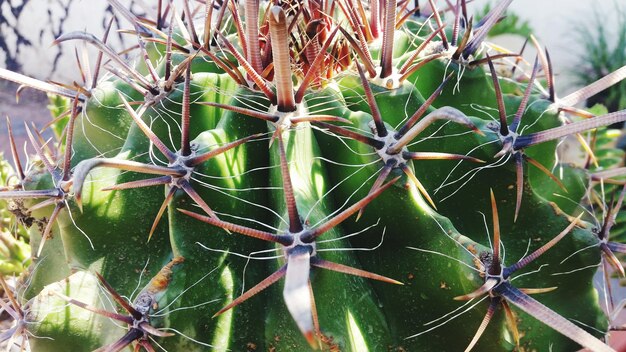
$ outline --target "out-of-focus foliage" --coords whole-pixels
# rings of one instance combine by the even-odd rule
[[[574,39],[582,46],[582,50],[577,51],[575,64],[570,70],[579,85],[585,86],[622,67],[626,61],[626,7],[615,1],[613,10],[603,14],[597,10],[590,16],[586,16],[574,25]],[[623,81],[588,99],[587,106],[592,106],[598,103],[605,105],[609,111],[615,111],[626,108],[626,82]],[[617,25],[612,27],[618,29],[614,31],[607,29],[606,23],[609,12],[616,17]]]
[[[11,212],[15,205],[9,201],[0,199],[0,274],[5,275],[9,275],[18,274],[24,271],[30,264],[30,247],[28,243],[29,238],[26,229],[16,219]],[[0,153],[0,187],[13,187],[17,182],[14,171],[10,165],[4,158],[3,154]]]
[[[527,38],[533,33],[533,31],[528,21],[524,20],[514,13],[509,10],[506,13],[505,17],[500,20],[491,30],[488,35],[492,37],[500,35],[509,34],[518,35]],[[487,3],[483,8],[479,10],[475,16],[475,18],[484,18],[491,10],[493,6],[491,3]]]

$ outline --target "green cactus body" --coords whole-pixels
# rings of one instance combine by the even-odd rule
[[[130,95],[131,100],[139,99],[135,91],[122,82],[121,84],[117,81],[102,81],[92,91],[92,96],[86,103],[85,112],[77,122],[75,141],[75,155],[74,160],[78,161],[94,157],[114,157],[123,145],[133,120],[124,110],[119,96],[120,92]]]
[[[346,223],[347,231],[353,232],[378,222],[375,228],[350,239],[352,246],[360,248],[373,248],[377,247],[376,251],[360,253],[359,257],[366,270],[375,270],[383,275],[395,275],[406,283],[400,289],[377,283],[373,284],[380,298],[390,326],[395,346],[408,349],[456,349],[450,343],[458,343],[459,348],[467,343],[460,337],[454,341],[437,339],[442,345],[434,346],[428,334],[421,339],[403,339],[416,333],[425,323],[440,317],[442,312],[453,311],[459,304],[451,299],[472,286],[471,278],[478,279],[476,275],[464,266],[450,259],[405,248],[409,246],[442,253],[461,259],[465,253],[461,248],[455,248],[455,237],[459,236],[448,220],[433,212],[415,190],[409,191],[398,184],[382,195],[369,206],[359,223]],[[336,183],[349,177],[350,185],[341,186],[336,196],[338,204],[342,204],[348,197],[361,197],[368,192],[370,186],[373,181],[371,175],[379,169],[376,163],[355,174],[351,168],[332,168],[337,173],[330,176]],[[355,155],[363,155],[367,150],[356,143],[352,143],[353,152],[348,150],[334,161],[341,163],[348,162],[355,164],[371,164],[372,158],[368,155],[355,159]],[[447,334],[452,330],[459,330],[461,322],[453,322],[441,331],[433,331],[432,334]],[[336,138],[328,137],[329,143],[321,143],[323,150],[336,150]],[[361,115],[357,122],[359,126],[367,125],[368,119],[367,115]],[[355,185],[364,185],[354,196]],[[378,247],[383,230],[385,229],[382,244]],[[425,271],[419,269],[424,265],[432,269]],[[431,287],[429,291],[420,288]],[[466,338],[471,339],[471,331]],[[392,224],[404,224],[401,227]],[[375,213],[371,209],[379,209]]]
[[[412,107],[418,106],[422,104],[424,100],[420,92],[409,82],[405,81],[401,87],[390,90],[384,87],[373,84],[371,85],[382,116],[388,116],[394,115],[399,121],[395,122],[398,123],[403,119],[409,116],[413,112],[408,110]],[[348,76],[339,81],[339,87],[347,106],[350,110],[371,113],[370,109],[363,97],[363,84],[358,78],[358,76]]]
[[[496,108],[493,89],[489,83],[489,79],[482,68],[478,67],[472,69],[464,67],[445,59],[441,59],[427,64],[406,80],[413,83],[419,91],[426,96],[435,91],[445,76],[455,71],[455,75],[450,83],[443,90],[440,97],[436,101],[435,106],[451,106],[460,110],[469,115],[476,115],[476,108],[483,109],[486,107],[491,108]]]
[[[388,327],[373,290],[366,279],[313,267],[310,277],[310,283],[313,294],[322,336],[320,344],[323,349],[338,349],[344,351],[373,351],[384,346],[391,346]],[[287,159],[296,161],[289,164],[290,173],[297,205],[306,227],[318,224],[331,215],[332,203],[328,195],[328,187],[325,183],[326,175],[322,162],[319,158],[321,154],[311,127],[306,125],[298,125],[293,131],[283,132]],[[302,350],[308,348],[288,311],[278,306],[284,306],[280,300],[271,300],[271,304],[278,307],[268,315],[268,324],[266,330],[266,338],[276,350]],[[336,228],[326,233],[318,242],[316,248],[318,258],[353,267],[358,267],[358,259],[350,251],[350,243],[345,240],[342,231]],[[275,208],[282,214],[286,214],[283,194],[275,194]],[[272,180],[274,185],[280,186],[283,181],[278,168],[273,170]],[[272,297],[281,297],[282,285],[276,285],[272,293]],[[278,166],[281,162],[274,156],[279,153],[275,149],[271,163]],[[276,226],[283,231],[287,230],[285,223],[281,221]],[[309,100],[316,101],[317,94]],[[286,262],[281,259],[281,266]]]
[[[253,262],[246,271],[247,260],[234,254],[266,250],[267,246],[260,241],[231,233],[190,219],[176,209],[181,208],[193,211],[197,209],[187,195],[179,191],[169,208],[170,240],[175,254],[186,258],[185,266],[190,269],[185,271],[184,286],[175,292],[186,291],[177,304],[171,308],[203,305],[191,311],[187,310],[170,314],[170,324],[189,336],[196,336],[198,340],[210,345],[216,350],[245,350],[248,345],[263,346],[263,329],[249,330],[245,328],[251,324],[259,324],[264,311],[260,297],[232,311],[227,312],[215,318],[211,318],[219,308],[228,304],[242,291],[244,283],[260,281],[267,271],[262,268],[255,268]],[[256,170],[267,163],[267,142],[259,141],[241,146],[209,160],[196,169],[196,178],[201,182],[207,182],[211,187],[198,187],[198,192],[203,198],[211,200],[211,207],[220,214],[232,214],[265,223],[269,215],[265,209],[267,202],[265,191],[254,191],[255,188],[263,186],[262,180],[267,178],[267,172]],[[227,111],[218,124],[217,128],[201,133],[193,142],[198,151],[206,151],[255,133],[260,133],[266,129],[265,122],[255,120]],[[195,348],[190,341],[178,336],[164,341],[164,347],[173,349]],[[263,103],[253,95],[246,96],[250,91],[240,89],[238,96],[242,97],[240,101],[233,99],[233,104]],[[207,268],[215,273],[205,279]],[[257,177],[244,177],[250,172]],[[222,252],[209,251],[208,248]],[[237,192],[242,189],[251,191]]]
[[[570,96],[557,99],[549,59],[536,60],[534,68],[485,44],[486,35],[512,1],[501,0],[483,20],[468,20],[465,0],[427,20],[401,3],[392,14],[394,1],[342,2],[228,3],[183,1],[180,9],[159,3],[155,19],[136,17],[111,0],[112,7],[131,21],[141,50],[131,65],[93,35],[76,32],[61,36],[55,43],[78,39],[94,46],[110,59],[109,75],[68,86],[36,81],[0,68],[1,77],[53,94],[55,143],[26,128],[37,155],[25,168],[15,156],[15,177],[0,163],[0,242],[0,273],[29,269],[12,287],[0,280],[5,290],[18,298],[0,302],[15,324],[0,336],[0,342],[27,335],[31,351],[156,351],[305,351],[319,349],[326,351],[572,351],[582,346],[600,352],[613,350],[601,340],[613,329],[592,280],[599,268],[624,272],[614,253],[626,252],[626,245],[614,241],[623,237],[620,208],[626,191],[603,183],[620,184],[622,154],[609,146],[603,127],[626,120],[626,112],[603,112],[594,117],[573,107],[604,84],[622,79],[620,71]],[[578,134],[598,153],[575,166],[562,161],[558,146],[560,138]],[[32,258],[26,258],[20,239],[30,239]],[[4,236],[19,223],[31,227]],[[18,155],[10,127],[11,154]],[[613,310],[613,296],[605,308]]]
[[[42,293],[32,300],[28,319],[34,323],[28,329],[33,333],[49,337],[48,339],[34,339],[30,342],[33,349],[43,351],[57,351],[65,348],[77,351],[89,351],[112,342],[123,334],[122,330],[118,329],[112,321],[105,317],[100,317],[88,311],[76,306],[68,306],[66,301],[51,293],[51,291],[56,291],[88,304],[98,307],[102,307],[109,303],[105,298],[98,285],[98,281],[95,276],[87,272],[81,271],[70,276],[66,279],[50,285],[43,289]]]

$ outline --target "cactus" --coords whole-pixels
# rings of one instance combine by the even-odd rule
[[[0,279],[9,300],[0,302],[15,322],[0,338],[10,345],[37,351],[158,351],[294,351],[317,350],[343,351],[574,350],[582,346],[595,351],[613,351],[606,342],[613,327],[614,298],[607,289],[606,312],[591,279],[598,272],[625,274],[617,253],[626,253],[626,246],[610,235],[626,191],[614,186],[612,202],[592,191],[597,183],[617,183],[624,172],[615,161],[597,160],[588,133],[626,119],[626,110],[598,115],[576,108],[577,104],[624,77],[622,68],[566,97],[558,98],[548,52],[540,48],[533,66],[516,53],[501,51],[485,39],[513,0],[500,0],[483,19],[469,18],[464,0],[440,10],[430,0],[431,17],[407,1],[316,1],[272,3],[253,1],[158,2],[154,18],[137,17],[115,0],[108,2],[133,25],[125,32],[138,40],[133,60],[118,54],[101,39],[83,32],[64,33],[54,43],[63,46],[74,40],[96,47],[99,57],[78,63],[84,81],[67,85],[40,81],[0,68],[0,77],[54,96],[56,141],[44,140],[38,126],[26,125],[32,156],[27,166],[19,158],[7,118],[16,180],[0,191],[0,205],[29,220],[33,264],[11,285]],[[559,162],[558,141],[567,136],[576,136],[590,157],[579,167]],[[599,199],[604,213],[592,212]]]

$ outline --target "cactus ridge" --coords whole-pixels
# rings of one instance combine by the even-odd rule
[[[102,38],[83,32],[65,33],[54,41],[55,46],[76,41],[93,46],[99,52],[92,71],[87,55],[75,54],[82,83],[43,82],[0,68],[0,78],[59,97],[62,111],[42,130],[25,125],[36,158],[21,162],[10,121],[6,119],[16,181],[0,189],[0,199],[15,203],[16,211],[44,225],[31,227],[33,268],[11,288],[0,275],[0,281],[9,300],[0,302],[15,323],[0,335],[0,341],[34,351],[207,350],[325,350],[336,351],[491,350],[570,350],[582,346],[595,351],[613,351],[606,342],[616,311],[609,279],[611,269],[625,276],[618,254],[626,252],[626,245],[609,238],[626,193],[626,186],[615,190],[609,203],[600,196],[601,217],[592,212],[595,183],[622,184],[623,168],[591,169],[595,145],[587,133],[626,120],[626,110],[596,116],[574,105],[625,77],[622,68],[562,99],[557,96],[550,54],[531,36],[538,53],[532,66],[518,54],[488,43],[488,35],[514,0],[500,0],[483,19],[468,18],[466,0],[459,0],[440,9],[430,0],[431,16],[419,1],[324,1],[261,3],[257,0],[191,2],[158,1],[152,16],[137,16],[116,0],[108,2],[133,27],[122,32],[138,38],[132,61],[106,43],[114,22],[112,18]],[[574,135],[588,154],[584,169],[558,163],[557,140]],[[604,272],[609,318],[603,311],[591,278],[599,266]],[[56,141],[43,138],[42,133],[49,127],[63,126]],[[487,226],[478,214],[492,213],[492,236],[483,236]],[[521,258],[506,266],[507,258]]]

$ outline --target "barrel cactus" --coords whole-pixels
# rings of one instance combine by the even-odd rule
[[[27,164],[21,161],[12,137],[14,180],[0,191],[0,198],[29,232],[33,261],[26,273],[8,283],[0,280],[9,300],[0,302],[14,322],[0,337],[11,346],[36,351],[206,351],[443,351],[478,350],[571,351],[584,346],[594,351],[613,351],[606,342],[613,328],[614,296],[600,298],[592,280],[596,273],[625,275],[618,256],[626,247],[610,235],[625,195],[621,187],[605,188],[596,185],[620,183],[621,165],[598,162],[590,136],[598,129],[626,119],[626,110],[596,115],[575,105],[624,77],[623,68],[566,97],[557,97],[549,54],[534,41],[539,52],[534,64],[485,40],[513,0],[500,0],[483,19],[468,17],[465,0],[457,0],[427,13],[409,1],[202,1],[158,2],[153,17],[138,17],[115,0],[108,1],[132,25],[124,34],[137,38],[134,50],[119,54],[103,39],[84,32],[63,33],[54,43],[60,46],[80,41],[99,50],[92,63],[83,55],[78,67],[84,81],[67,84],[42,82],[0,68],[0,77],[56,96],[58,140],[46,140],[39,131],[49,127],[26,124],[31,156]],[[561,163],[558,143],[568,135],[579,141],[591,161],[577,166]]]

